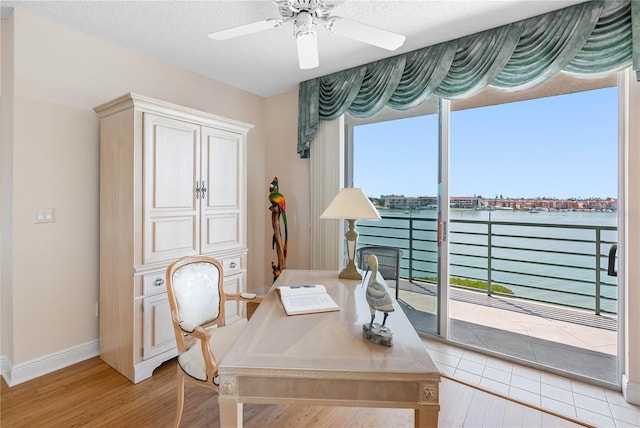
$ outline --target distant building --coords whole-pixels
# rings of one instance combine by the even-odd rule
[[[450,197],[449,206],[453,208],[476,209],[481,207],[481,198],[474,196],[472,197]]]
[[[437,206],[437,197],[433,196],[410,197],[400,196],[383,196],[380,198],[384,200],[384,207],[390,209],[410,210],[413,209],[425,209]]]
[[[507,208],[519,210],[570,211],[617,211],[618,204],[616,199],[565,199],[533,198],[529,199],[523,198],[516,199],[504,198],[492,198],[490,199],[482,199],[480,202],[480,207],[494,209]]]
[[[618,205],[616,199],[562,199],[540,198],[484,198],[476,196],[454,196],[449,199],[449,208],[464,209],[509,209],[529,211],[533,210],[556,211],[617,211]],[[382,195],[378,200],[379,205],[389,209],[401,210],[424,209],[437,208],[438,198],[434,196],[409,197],[393,195]]]

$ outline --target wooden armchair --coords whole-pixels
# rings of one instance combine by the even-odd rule
[[[175,427],[179,426],[184,405],[184,383],[187,379],[201,385],[218,390],[218,365],[237,338],[246,324],[242,322],[226,325],[225,318],[225,300],[234,300],[259,302],[262,298],[250,293],[231,294],[225,293],[223,287],[223,268],[221,263],[213,258],[204,256],[182,257],[167,268],[166,281],[173,325],[176,338],[178,353],[177,382],[177,409]]]

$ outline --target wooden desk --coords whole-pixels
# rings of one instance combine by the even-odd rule
[[[362,325],[370,321],[370,313],[360,281],[338,279],[338,272],[285,270],[265,297],[242,334],[219,366],[219,397],[221,427],[242,427],[244,403],[345,406],[352,407],[415,408],[415,427],[438,427],[440,374],[414,329],[400,307],[396,304],[394,312],[389,315],[387,323],[393,333],[393,348],[375,345],[362,337]],[[275,291],[275,285],[323,284],[341,309],[336,312],[287,316]],[[376,321],[381,322],[383,314],[378,314]]]

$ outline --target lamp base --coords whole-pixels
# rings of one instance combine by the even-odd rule
[[[362,280],[362,275],[360,274],[352,260],[340,273],[338,277],[340,279],[345,279]]]

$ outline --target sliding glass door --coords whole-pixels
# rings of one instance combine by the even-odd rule
[[[618,290],[616,278],[608,273],[609,251],[617,242],[618,194],[618,89],[612,76],[593,87],[567,89],[550,80],[545,91],[519,93],[518,99],[502,100],[482,93],[467,100],[451,103],[451,166],[449,185],[451,196],[450,299],[450,327],[448,340],[580,376],[594,377],[610,385],[618,385],[617,354],[617,324]],[[463,206],[464,198],[470,199],[474,209]],[[562,77],[566,83],[584,83]]]
[[[385,110],[367,123],[359,123],[357,119],[349,118],[351,143],[353,162],[353,186],[362,188],[378,208],[382,216],[382,221],[358,221],[359,246],[383,246],[401,249],[399,280],[387,280],[388,285],[394,288],[398,301],[418,331],[434,334],[441,334],[441,317],[442,307],[440,278],[446,267],[446,257],[445,224],[447,213],[446,195],[442,196],[442,177],[447,175],[439,160],[443,154],[439,143],[441,126],[437,100],[433,99],[419,110],[412,111],[415,116],[398,118],[398,113]]]
[[[489,88],[468,99],[457,101],[431,100],[419,110],[400,112],[385,111],[366,121],[348,118],[348,141],[352,186],[362,187],[380,209],[381,222],[358,222],[359,245],[383,245],[399,248],[403,251],[397,297],[418,332],[434,334],[463,345],[579,375],[597,376],[604,383],[617,384],[617,319],[618,291],[616,278],[608,273],[609,251],[617,242],[617,90],[615,76],[593,81],[576,81],[562,75],[539,87],[522,93],[505,94]],[[565,362],[584,364],[581,368]],[[394,288],[396,281],[386,281]]]

